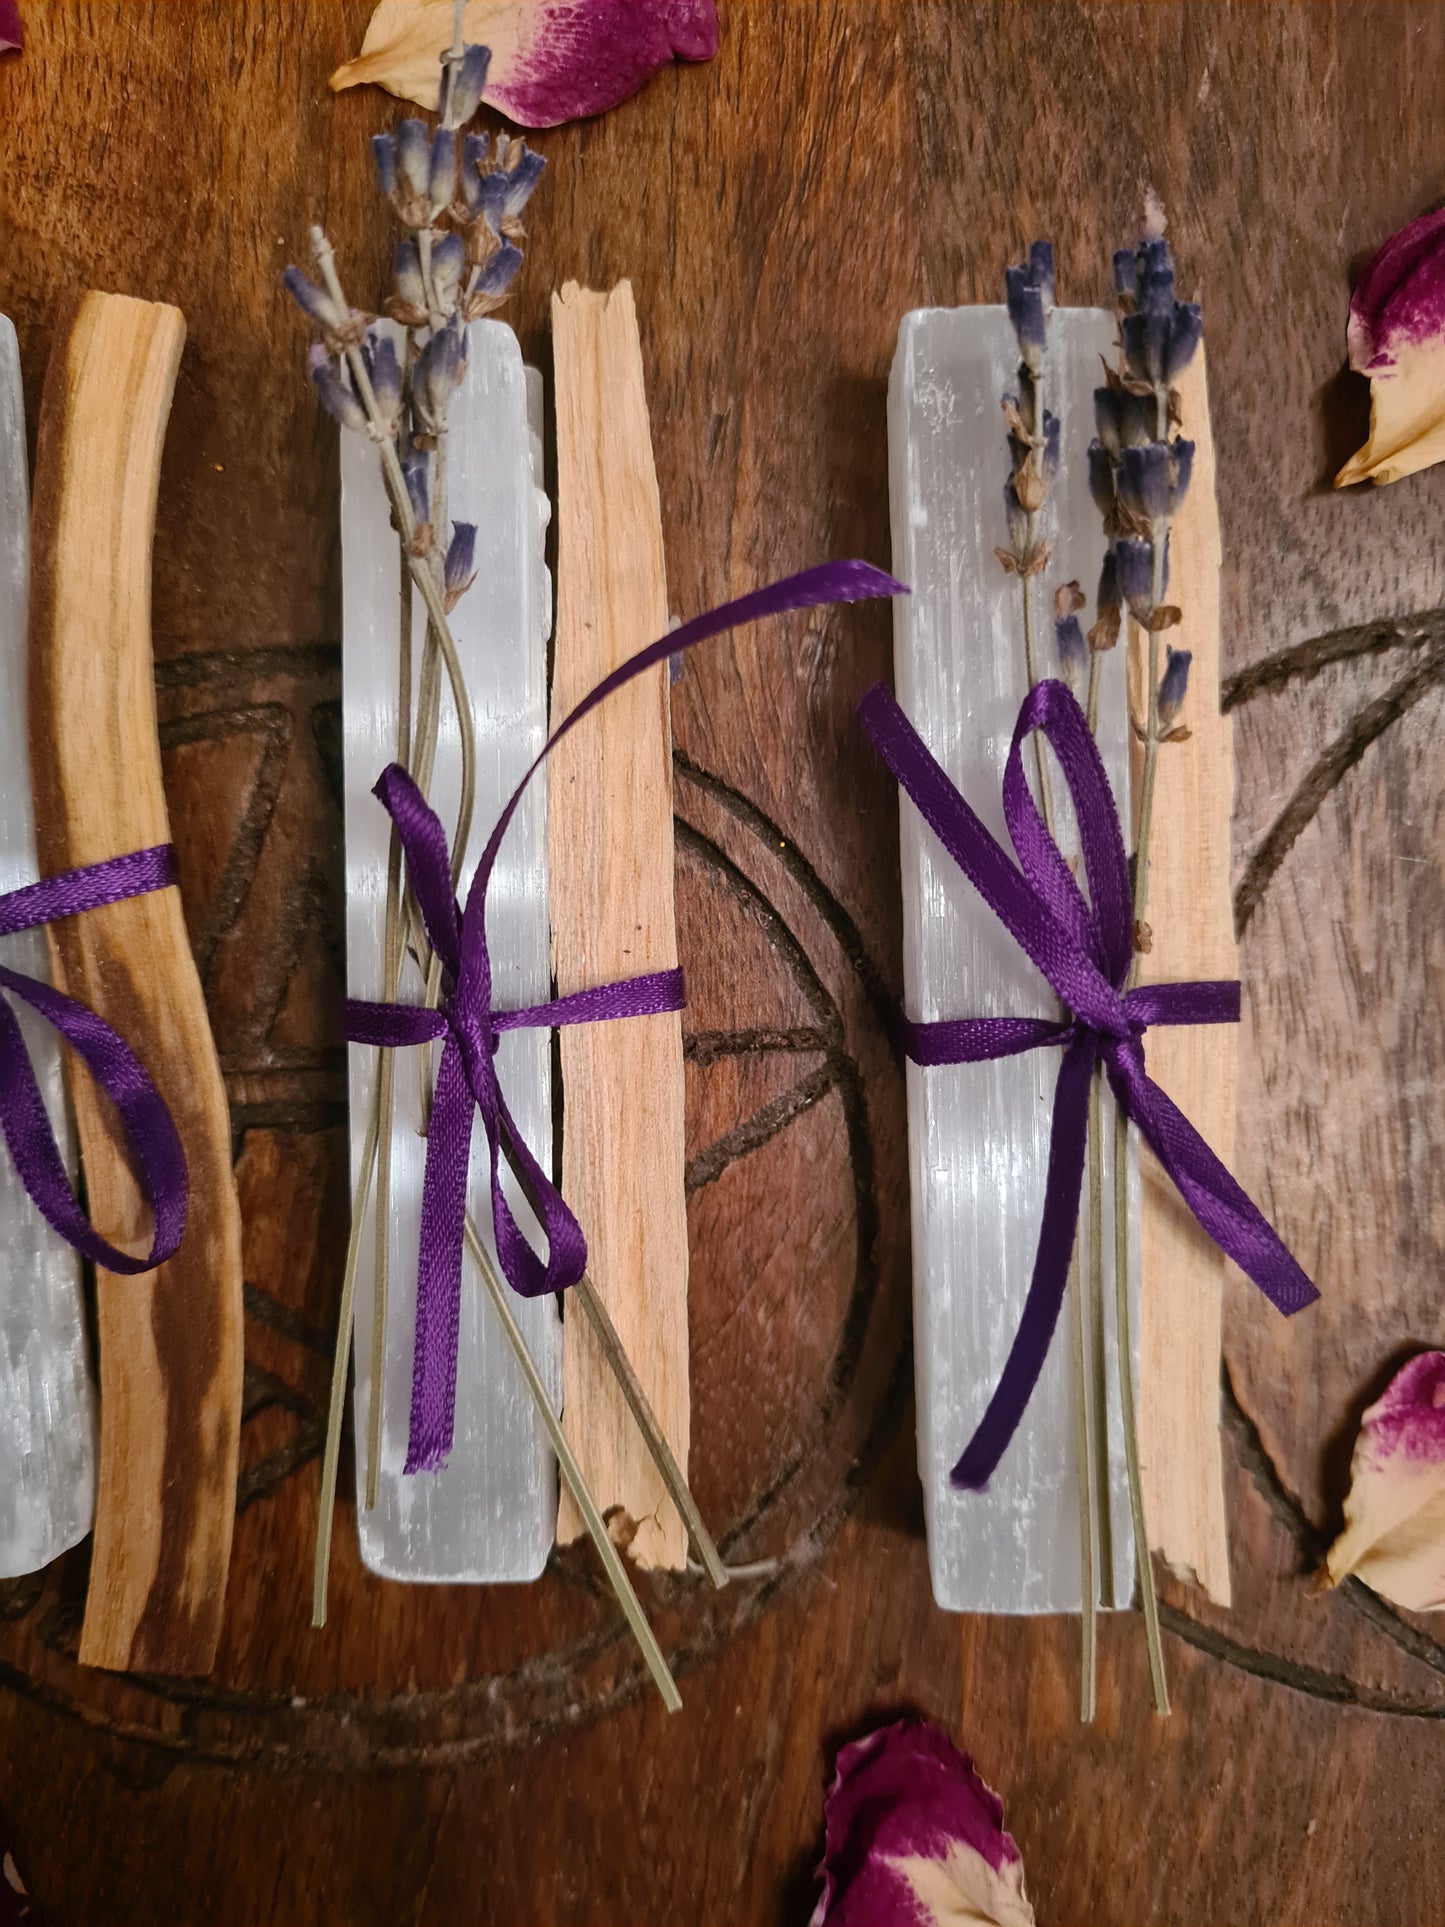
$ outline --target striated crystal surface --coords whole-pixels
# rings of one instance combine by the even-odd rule
[[[356,1299],[354,1424],[357,1443],[359,1536],[364,1562],[380,1576],[419,1581],[508,1581],[537,1577],[553,1544],[557,1496],[555,1461],[517,1365],[470,1263],[464,1264],[454,1447],[442,1471],[405,1476],[422,1184],[420,1051],[396,1055],[380,1469],[375,1509],[362,1508],[374,1277],[374,1206],[368,1210]],[[477,746],[477,805],[464,883],[502,805],[546,738],[546,643],[551,627],[551,591],[543,551],[549,508],[542,487],[540,378],[524,367],[514,334],[489,319],[471,326],[469,368],[451,409],[448,445],[449,517],[476,524],[476,581],[450,618],[471,695]],[[375,450],[363,436],[342,433],[343,668],[348,980],[352,996],[381,996],[388,819],[370,790],[396,750],[400,560]],[[498,1009],[544,1001],[550,993],[545,855],[545,780],[534,779],[503,841],[489,897],[488,933]],[[552,1161],[550,1038],[544,1030],[505,1033],[497,1058],[516,1123],[545,1169]],[[560,1404],[560,1324],[553,1300],[516,1301],[513,1306],[556,1404]],[[451,833],[460,784],[459,736],[446,694],[431,799]],[[350,1126],[354,1182],[373,1094],[377,1053],[350,1048]],[[469,1202],[490,1247],[491,1211],[485,1138],[474,1119]],[[414,679],[419,673],[426,630],[420,597],[412,607]],[[422,1001],[421,975],[410,961],[403,972],[401,1001]],[[508,1176],[510,1204],[525,1228],[535,1223]]]
[[[21,1184],[8,1152],[0,1147],[0,1578],[38,1570],[82,1538],[94,1522],[95,1416],[81,1288],[81,1260],[40,1215]],[[12,323],[0,315],[0,770],[0,893],[37,880],[27,727],[28,494],[25,425],[17,343]],[[55,1032],[17,1000],[12,1004],[67,1168],[74,1170],[73,1148],[65,1106],[59,1041]],[[44,932],[35,930],[0,937],[0,963],[48,983],[50,979]]]
[[[953,1610],[1035,1613],[1079,1609],[1082,1598],[1075,1436],[1076,1410],[1067,1303],[1033,1402],[985,1494],[952,1491],[948,1475],[986,1407],[1016,1332],[1034,1261],[1043,1199],[1057,1049],[991,1063],[908,1070],[918,1443],[933,1587],[938,1604]],[[1007,850],[1000,786],[1012,730],[1026,687],[1020,583],[994,559],[994,544],[1006,545],[1002,492],[1009,470],[1000,397],[1016,388],[1017,346],[1003,306],[911,312],[901,325],[888,396],[893,570],[913,593],[895,600],[895,677],[899,701],[963,795]],[[1049,988],[906,801],[900,806],[907,1010],[917,1018],[1058,1014]],[[1056,674],[1051,597],[1056,586],[1076,577],[1088,596],[1087,628],[1105,546],[1099,516],[1088,494],[1085,450],[1092,435],[1092,392],[1116,331],[1105,311],[1060,310],[1051,315],[1047,408],[1060,416],[1062,461],[1044,520],[1054,553],[1036,588],[1040,673]],[[1100,1603],[1126,1604],[1132,1593],[1133,1554],[1117,1397],[1112,1254],[1112,1106],[1106,1091],[1104,1215],[1111,1562]],[[1127,771],[1122,647],[1105,658],[1099,736],[1116,796],[1124,796]],[[1059,837],[1067,851],[1073,822],[1064,806]],[[1087,1237],[1087,1186],[1079,1238]],[[1067,795],[1054,768],[1055,800]]]

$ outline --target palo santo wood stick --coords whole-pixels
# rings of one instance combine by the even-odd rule
[[[564,1101],[563,1190],[589,1238],[589,1271],[683,1473],[690,1429],[681,1021],[676,1013],[565,1028],[560,1034]],[[604,296],[567,284],[552,305],[558,452],[558,611],[552,708],[554,727],[604,675],[667,627],[667,601],[660,516],[635,311],[629,283]],[[661,666],[622,688],[552,753],[548,772],[549,877],[554,966],[559,994],[675,965],[670,713],[666,671]],[[684,1567],[686,1533],[587,1319],[573,1312],[563,1326],[563,1425],[601,1510],[620,1509],[634,1526],[630,1554],[641,1567]],[[563,1492],[557,1538],[566,1543],[583,1529],[569,1494]]]
[[[49,928],[56,984],[106,1018],[139,1054],[171,1112],[187,1156],[190,1204],[186,1234],[175,1256],[150,1274],[97,1278],[101,1381],[101,1442],[95,1544],[79,1658],[88,1665],[178,1673],[209,1671],[219,1636],[234,1518],[242,1375],[240,1226],[224,1091],[177,889],[171,888],[73,917]],[[37,449],[30,633],[30,729],[39,859],[46,874],[170,840],[156,728],[150,633],[151,554],[161,447],[185,331],[176,308],[90,292],[59,330],[47,374]],[[146,1249],[147,1219],[110,1116],[82,1071],[71,1078],[91,1218],[100,1235],[125,1249]]]
[[[1192,652],[1189,693],[1181,718],[1191,732],[1187,741],[1167,743],[1159,752],[1153,813],[1147,918],[1153,947],[1139,959],[1141,983],[1235,978],[1238,968],[1230,887],[1230,828],[1235,790],[1231,727],[1219,710],[1221,545],[1205,361],[1201,351],[1180,380],[1183,433],[1196,443],[1190,491],[1171,532],[1169,602],[1182,608],[1183,624],[1167,640]],[[1228,1606],[1230,1590],[1219,1414],[1222,1292],[1227,1260],[1198,1225],[1150,1153],[1141,1153],[1141,1305],[1138,1427],[1145,1512],[1151,1544],[1175,1570],[1194,1575],[1212,1599]],[[1151,1029],[1147,1044],[1149,1071],[1229,1168],[1234,1151],[1238,1028],[1231,1025],[1194,1025]],[[1131,622],[1129,677],[1133,714],[1146,714],[1148,637]],[[1132,743],[1136,792],[1143,746]]]

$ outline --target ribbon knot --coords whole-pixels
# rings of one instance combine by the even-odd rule
[[[485,897],[501,833],[494,831],[461,909],[453,895],[446,831],[409,775],[395,763],[384,771],[374,790],[395,825],[411,887],[430,943],[443,968],[444,993],[436,1009],[347,1000],[346,1031],[350,1041],[392,1047],[441,1041],[443,1048],[435,1082],[424,1171],[412,1392],[406,1472],[436,1469],[446,1462],[454,1429],[462,1251],[474,1110],[479,1115],[488,1147],[494,1235],[499,1265],[512,1288],[525,1298],[567,1290],[586,1270],[586,1242],[574,1214],[527,1146],[505,1101],[495,1059],[503,1031],[679,1010],[685,1002],[683,975],[678,969],[660,971],[518,1010],[496,1011],[485,927]],[[504,1153],[536,1211],[547,1253],[539,1258],[514,1218],[503,1188],[501,1166]]]
[[[983,1061],[1050,1045],[1063,1046],[1052,1120],[1045,1196],[1036,1260],[1018,1332],[988,1408],[951,1475],[956,1487],[983,1490],[1019,1424],[1047,1356],[1064,1295],[1077,1226],[1085,1153],[1088,1094],[1096,1066],[1101,1060],[1117,1102],[1141,1132],[1203,1230],[1287,1316],[1319,1295],[1287,1248],[1203,1139],[1146,1071],[1142,1037],[1150,1026],[1238,1022],[1241,986],[1232,980],[1126,987],[1133,960],[1133,897],[1120,822],[1101,757],[1082,710],[1064,683],[1046,679],[1028,693],[1015,726],[1003,780],[1004,815],[1018,863],[1011,860],[964,800],[885,687],[876,684],[859,704],[862,724],[888,767],[948,852],[1050,985],[1068,1014],[1064,1021],[1029,1018],[900,1021],[900,1040],[908,1057],[923,1066]],[[1041,729],[1057,757],[1074,807],[1088,897],[1043,822],[1024,774],[1022,748],[1034,729]]]
[[[95,1231],[75,1199],[31,1065],[19,1023],[5,1000],[0,997],[0,1128],[23,1186],[49,1225],[78,1252],[112,1274],[137,1275],[153,1269],[173,1255],[185,1230],[188,1202],[188,1178],[183,1150],[166,1104],[134,1052],[108,1023],[79,1001],[20,972],[0,966],[0,988],[39,1013],[75,1051],[114,1108],[134,1157],[135,1176],[153,1219],[152,1249],[143,1257],[133,1257],[113,1247]],[[171,886],[177,881],[174,849],[167,843],[51,876],[0,896],[0,936],[10,935]]]

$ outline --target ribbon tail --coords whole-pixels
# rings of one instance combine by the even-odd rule
[[[492,1190],[493,1224],[498,1261],[511,1287],[523,1298],[533,1298],[567,1290],[580,1281],[587,1266],[587,1246],[579,1221],[525,1144],[497,1084],[494,1092],[496,1129],[488,1132],[492,1150]],[[545,1264],[536,1256],[510,1210],[503,1188],[499,1155],[503,1147],[522,1190],[537,1217],[546,1242],[547,1256]]]
[[[1025,1412],[1047,1357],[1063,1300],[1076,1233],[1085,1158],[1088,1092],[1097,1050],[1096,1040],[1090,1033],[1075,1040],[1065,1052],[1056,1086],[1044,1207],[1034,1269],[1019,1328],[1003,1372],[985,1413],[950,1477],[956,1489],[983,1491],[996,1469]]]
[[[0,986],[29,1005],[73,1048],[115,1108],[132,1151],[141,1192],[153,1215],[152,1249],[141,1258],[117,1250],[96,1232],[75,1200],[14,1014],[0,1000],[0,1126],[22,1184],[47,1222],[73,1248],[111,1274],[135,1276],[153,1270],[174,1254],[184,1232],[188,1206],[188,1176],[183,1149],[167,1106],[134,1052],[102,1018],[74,998],[7,968],[0,968]]]
[[[1315,1301],[1320,1294],[1281,1239],[1191,1123],[1147,1074],[1133,1053],[1120,1053],[1110,1066],[1111,1082],[1120,1101],[1137,1125],[1202,1229],[1242,1269],[1283,1315],[1291,1315]]]
[[[441,1058],[434,1094],[424,1174],[409,1431],[405,1473],[438,1470],[445,1464],[453,1441],[459,1335],[461,1264],[471,1136],[471,1098],[457,1042],[450,1039]],[[371,1370],[381,1370],[382,1360],[372,1359]]]

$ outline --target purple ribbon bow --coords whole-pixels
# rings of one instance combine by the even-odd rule
[[[495,1066],[496,1041],[504,1030],[589,1022],[679,1010],[685,1001],[682,970],[666,970],[587,990],[518,1011],[495,1011],[485,925],[486,895],[499,846],[527,784],[557,743],[617,688],[668,658],[734,626],[782,611],[899,593],[901,585],[865,563],[849,561],[809,569],[694,618],[632,656],[591,690],[554,731],[513,792],[490,835],[461,908],[453,895],[445,829],[404,770],[392,764],[374,789],[393,820],[429,940],[443,965],[445,993],[439,1010],[347,1000],[345,1026],[349,1041],[387,1048],[444,1040],[431,1114],[423,1187],[414,1355],[406,1473],[438,1469],[449,1455],[454,1425],[462,1253],[473,1107],[481,1116],[490,1156],[494,1234],[499,1264],[512,1289],[527,1297],[565,1290],[582,1278],[587,1258],[585,1238],[574,1215],[523,1141],[503,1097]],[[513,1218],[502,1191],[499,1162],[504,1149],[534,1207],[546,1245],[545,1261],[536,1255]]]
[[[111,1273],[136,1275],[153,1269],[174,1254],[183,1234],[187,1217],[188,1183],[184,1154],[169,1111],[139,1059],[110,1025],[79,1001],[9,968],[0,967],[0,989],[22,1000],[46,1020],[77,1053],[113,1105],[135,1156],[136,1176],[154,1219],[152,1250],[142,1259],[118,1251],[97,1234],[75,1200],[30,1063],[19,1024],[4,999],[0,997],[0,1129],[25,1189],[51,1227],[77,1251]],[[69,871],[0,895],[0,936],[6,936],[167,887],[177,882],[173,847],[163,844]]]
[[[1102,1060],[1118,1104],[1140,1130],[1203,1230],[1287,1316],[1319,1297],[1293,1256],[1200,1135],[1145,1070],[1142,1037],[1147,1026],[1238,1022],[1241,986],[1232,980],[1125,987],[1133,956],[1133,899],[1121,828],[1100,753],[1078,703],[1064,683],[1046,679],[1026,697],[1015,727],[1002,785],[1005,820],[1018,858],[1017,867],[971,810],[887,690],[876,684],[859,704],[863,726],[889,768],[958,866],[1047,980],[1068,1013],[1065,1021],[1017,1018],[902,1022],[903,1049],[920,1066],[977,1062],[1057,1043],[1065,1049],[1055,1093],[1044,1207],[1034,1270],[1017,1335],[989,1406],[951,1475],[954,1486],[981,1491],[998,1464],[1035,1389],[1061,1308],[1076,1231],[1085,1154],[1088,1095],[1095,1064]],[[1059,760],[1074,806],[1089,894],[1088,901],[1038,813],[1023,771],[1022,746],[1034,729],[1042,729]]]

